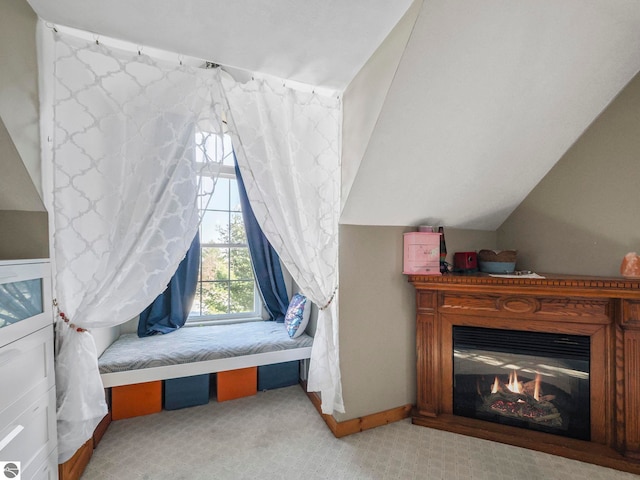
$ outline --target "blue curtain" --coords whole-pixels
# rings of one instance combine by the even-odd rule
[[[264,235],[256,219],[249,202],[239,168],[234,154],[235,169],[244,223],[255,277],[266,308],[272,321],[283,322],[289,303],[280,263],[279,257]]]
[[[200,244],[199,233],[194,239],[185,257],[179,265],[166,290],[161,294],[140,314],[138,326],[138,337],[144,337],[159,334],[165,334],[180,328],[185,324],[190,311],[196,290],[200,259]]]

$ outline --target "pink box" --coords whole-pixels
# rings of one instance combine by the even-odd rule
[[[439,262],[440,248],[440,238],[441,234],[436,232],[432,233],[428,232],[409,232],[404,234],[404,257],[403,274],[437,275],[441,275]]]

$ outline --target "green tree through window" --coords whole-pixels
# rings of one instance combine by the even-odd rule
[[[203,247],[202,251],[201,284],[201,291],[202,315],[214,315],[250,312],[254,311],[254,278],[248,249],[246,245],[246,236],[241,216],[233,216],[228,226],[219,226],[219,233],[223,236],[230,236],[230,247]]]

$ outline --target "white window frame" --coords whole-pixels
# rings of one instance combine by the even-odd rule
[[[231,313],[208,315],[189,315],[184,326],[197,326],[215,324],[223,324],[238,323],[264,320],[264,314],[265,310],[257,284],[254,271],[254,310],[250,312]],[[201,176],[205,176],[237,180],[234,166],[226,165],[216,165],[203,168],[201,171]],[[214,247],[231,248],[246,247],[251,255],[248,244],[232,244],[204,243],[201,238],[201,247],[200,257],[202,257],[202,247]],[[201,295],[201,287],[203,283],[199,278],[197,284],[197,290],[196,295]],[[215,169],[215,173],[207,172],[207,168]],[[199,270],[203,267],[200,259]]]

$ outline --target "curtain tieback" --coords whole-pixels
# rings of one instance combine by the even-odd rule
[[[334,299],[338,288],[338,285],[336,285],[332,292],[332,293],[329,299],[325,305],[319,308],[320,310],[324,310],[330,306]]]
[[[79,333],[86,332],[87,332],[87,330],[81,327],[79,327],[72,323],[70,323],[70,319],[68,318],[64,312],[60,311],[58,304],[57,299],[53,299],[53,305],[55,308],[57,316],[63,320],[68,326]]]

